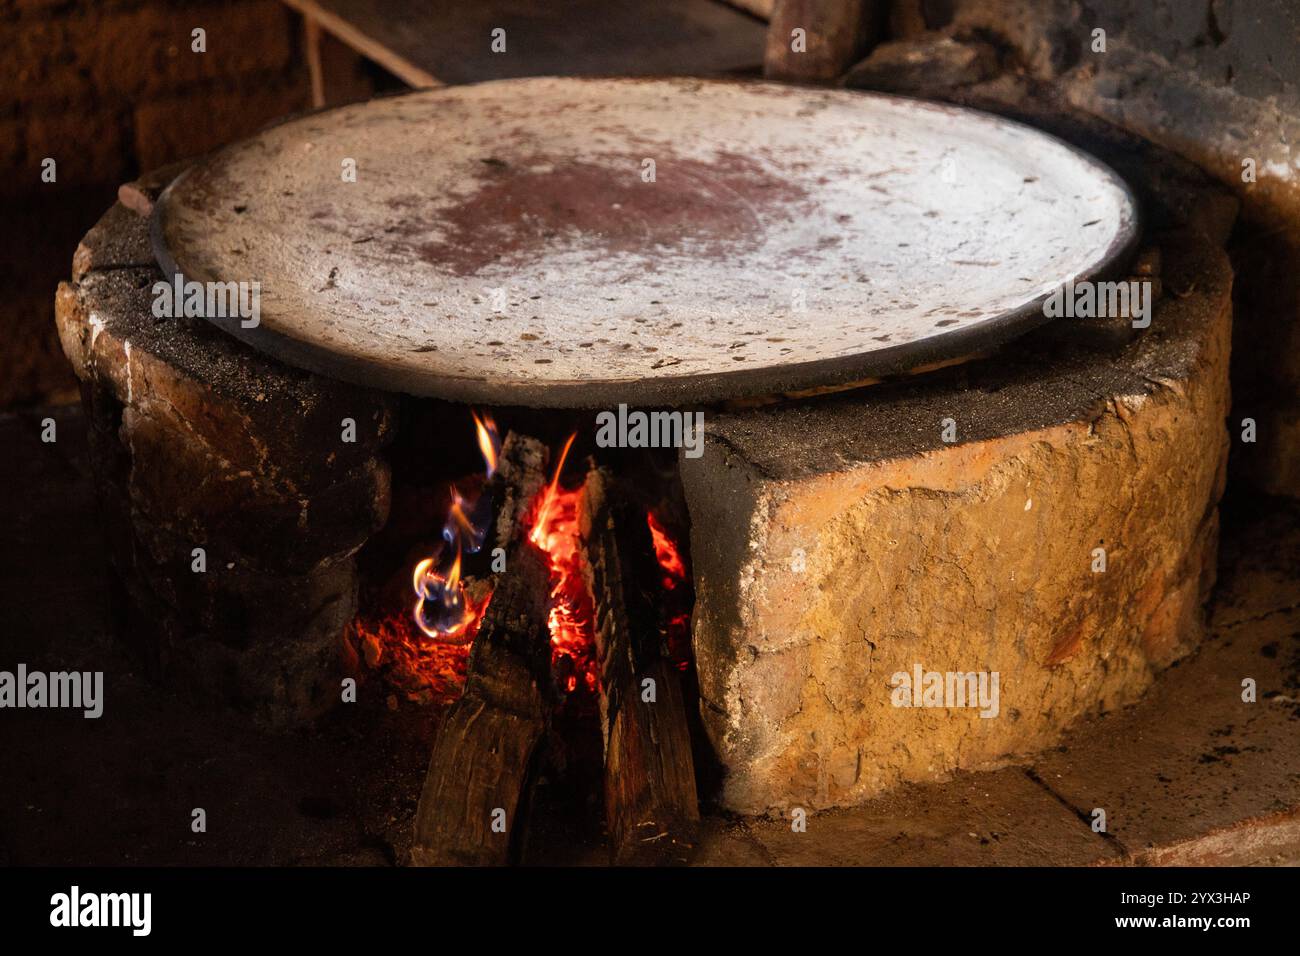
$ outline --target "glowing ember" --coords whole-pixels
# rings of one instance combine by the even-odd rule
[[[674,590],[686,577],[685,565],[677,545],[669,536],[667,532],[651,512],[647,512],[646,518],[652,537],[653,545],[657,560],[664,572],[663,585],[667,590]]]
[[[683,557],[678,546],[652,512],[647,512],[646,518],[651,534],[655,554],[663,574],[661,582],[666,592],[663,613],[661,620],[665,643],[669,658],[679,670],[684,671],[690,666],[690,618],[691,590]]]
[[[593,634],[594,608],[584,580],[579,521],[584,485],[570,490],[560,487],[560,478],[566,458],[576,436],[572,434],[564,445],[551,483],[540,492],[532,508],[532,524],[528,539],[547,559],[551,582],[549,624],[552,673],[567,693],[581,688],[594,692],[598,686],[598,671]]]
[[[354,622],[358,648],[368,668],[382,671],[386,682],[407,699],[426,703],[435,702],[448,703],[460,695],[464,685],[471,642],[482,615],[475,615],[464,636],[465,643],[450,643],[429,640],[405,611],[395,611],[383,617],[358,617]]]

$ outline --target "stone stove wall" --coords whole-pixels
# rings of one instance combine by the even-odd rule
[[[837,397],[708,417],[704,457],[680,460],[692,524],[691,545],[698,597],[693,626],[704,723],[725,770],[722,804],[740,812],[855,805],[902,782],[936,779],[958,769],[992,767],[1052,745],[1078,717],[1131,704],[1159,671],[1192,650],[1201,637],[1203,603],[1214,580],[1219,501],[1227,472],[1232,273],[1222,245],[1232,220],[1216,214],[1216,190],[1186,184],[1157,202],[1163,290],[1149,332],[1118,351],[1094,351],[1070,340],[1080,330],[1063,328],[1017,342],[1007,352],[915,384],[879,386]],[[930,671],[998,671],[1000,713],[989,720],[970,710],[895,707],[890,679],[919,665]],[[943,441],[945,418],[957,422],[957,442]],[[1093,571],[1097,547],[1106,550],[1106,571]]]
[[[73,279],[60,285],[56,305],[58,335],[81,385],[108,558],[120,586],[117,627],[147,671],[198,705],[233,705],[271,726],[302,724],[341,699],[345,632],[355,616],[359,578],[355,555],[389,517],[390,472],[381,452],[394,433],[394,398],[301,372],[265,357],[199,318],[154,319],[151,286],[162,278],[147,244],[147,220],[118,203],[85,238],[74,257]],[[138,203],[155,194],[162,183],[132,186]]]

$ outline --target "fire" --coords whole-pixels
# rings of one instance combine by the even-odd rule
[[[552,481],[540,492],[532,509],[532,525],[528,539],[547,559],[551,582],[551,607],[548,619],[551,649],[551,670],[567,693],[582,687],[593,692],[598,688],[598,672],[593,635],[594,609],[584,578],[579,522],[584,486],[566,490],[560,486],[561,473],[576,434],[568,438],[559,457]]]
[[[427,636],[446,643],[458,644],[470,642],[487,607],[490,596],[477,603],[468,595],[461,577],[461,556],[458,550],[450,568],[445,577],[433,570],[434,558],[425,558],[417,564],[413,573],[413,585],[417,598],[413,617],[418,628]]]
[[[370,668],[382,667],[389,682],[413,700],[450,700],[463,689],[469,652],[491,599],[490,580],[465,575],[465,559],[481,551],[492,519],[492,501],[479,482],[467,481],[450,487],[441,546],[415,564],[409,581],[417,599],[410,613],[387,610],[380,616],[358,616],[355,623],[359,650]],[[594,631],[596,616],[593,600],[586,584],[585,554],[580,529],[586,484],[565,488],[562,474],[576,438],[575,432],[563,444],[551,478],[530,503],[522,524],[527,540],[544,558],[550,579],[548,625],[551,675],[557,687],[567,694],[591,695],[599,690],[600,682]],[[645,514],[661,576],[662,600],[657,620],[670,660],[683,671],[689,667],[692,588],[685,553],[662,522],[652,512]],[[492,417],[474,412],[473,416],[486,473],[490,477],[498,467],[501,444]],[[390,588],[405,588],[401,578],[390,583]]]
[[[668,590],[674,590],[686,577],[685,565],[677,546],[651,511],[647,513],[646,518],[652,536],[653,546],[660,567],[664,571],[663,586]]]
[[[413,619],[421,632],[432,640],[454,644],[469,643],[489,602],[475,602],[467,596],[461,573],[462,553],[475,554],[482,548],[491,522],[493,502],[485,491],[470,499],[453,484],[450,489],[450,503],[442,531],[446,552],[452,557],[445,569],[437,564],[444,551],[419,561],[413,570],[412,581],[416,599],[413,609]],[[490,415],[471,411],[488,479],[494,474],[498,462],[500,442],[495,423]]]
[[[568,454],[576,437],[576,433],[569,436],[561,452],[552,481],[541,493],[529,539],[534,545],[545,551],[550,551],[543,543],[550,531],[550,514],[560,496],[559,489],[559,479]]]
[[[690,659],[690,629],[692,594],[686,567],[680,548],[653,513],[648,511],[646,517],[657,561],[663,573],[661,583],[665,591],[661,622],[662,631],[669,658],[680,671],[687,671]]]
[[[495,473],[498,463],[501,445],[497,427],[492,417],[487,412],[481,415],[477,412],[470,411],[475,423],[478,445],[485,462],[487,478],[491,478]]]
[[[451,545],[461,546],[467,554],[475,554],[481,549],[491,522],[491,497],[483,494],[471,499],[462,495],[453,484],[450,489],[450,503],[442,534],[444,541]]]

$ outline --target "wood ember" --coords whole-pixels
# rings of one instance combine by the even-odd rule
[[[507,552],[507,570],[501,574],[471,652],[464,694],[451,707],[435,742],[416,818],[411,861],[417,865],[498,865],[510,862],[533,755],[546,729],[547,717],[542,688],[547,685],[546,622],[549,577],[541,556],[525,541],[523,520],[530,502],[545,483],[547,448],[535,440],[511,433],[504,443],[496,479],[500,506],[496,539]]]
[[[600,709],[605,758],[605,803],[613,863],[642,865],[686,862],[697,840],[699,816],[691,745],[679,675],[666,659],[660,635],[655,590],[661,577],[644,513],[614,487],[606,471],[595,470],[588,479],[584,498],[583,535],[587,552],[587,578],[596,608],[595,637],[600,664]]]

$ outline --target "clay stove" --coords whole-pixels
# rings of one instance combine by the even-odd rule
[[[288,122],[185,172],[135,184],[123,197],[153,225],[120,205],[87,237],[60,298],[60,334],[81,378],[130,632],[160,675],[285,725],[338,700],[340,642],[357,674],[383,672],[407,696],[456,696],[436,740],[416,825],[415,862],[497,862],[511,858],[537,757],[589,705],[616,860],[684,859],[698,818],[694,748],[721,764],[720,804],[741,810],[844,805],[903,781],[1045,745],[1075,716],[1137,695],[1153,671],[1192,646],[1212,552],[1224,437],[1188,423],[1226,407],[1226,265],[1199,228],[1146,249],[1133,267],[1143,282],[1170,284],[1151,332],[1136,340],[1127,321],[1020,338],[1043,321],[1041,302],[1065,280],[1125,275],[1140,237],[1129,187],[1091,157],[1024,127],[961,111],[875,97],[744,84],[528,80],[413,95]],[[921,656],[936,665],[1021,668],[1000,722],[931,734],[888,705],[887,675]],[[593,448],[591,411],[618,403],[710,408],[703,458],[642,458]],[[196,282],[261,281],[260,319],[155,319],[149,304],[156,266]],[[1104,582],[1035,601],[1035,582],[1072,579],[1078,539],[1133,552],[1133,537],[1160,526],[1153,552],[1123,563]],[[1202,183],[1185,172],[1150,205],[1167,226]],[[1114,482],[1122,502],[1069,510],[1094,481]],[[1185,502],[1159,496],[1163,472],[1192,463]],[[1137,605],[1143,627],[1126,632],[1120,609]],[[694,661],[679,638],[690,614]],[[196,548],[218,574],[193,572]]]

